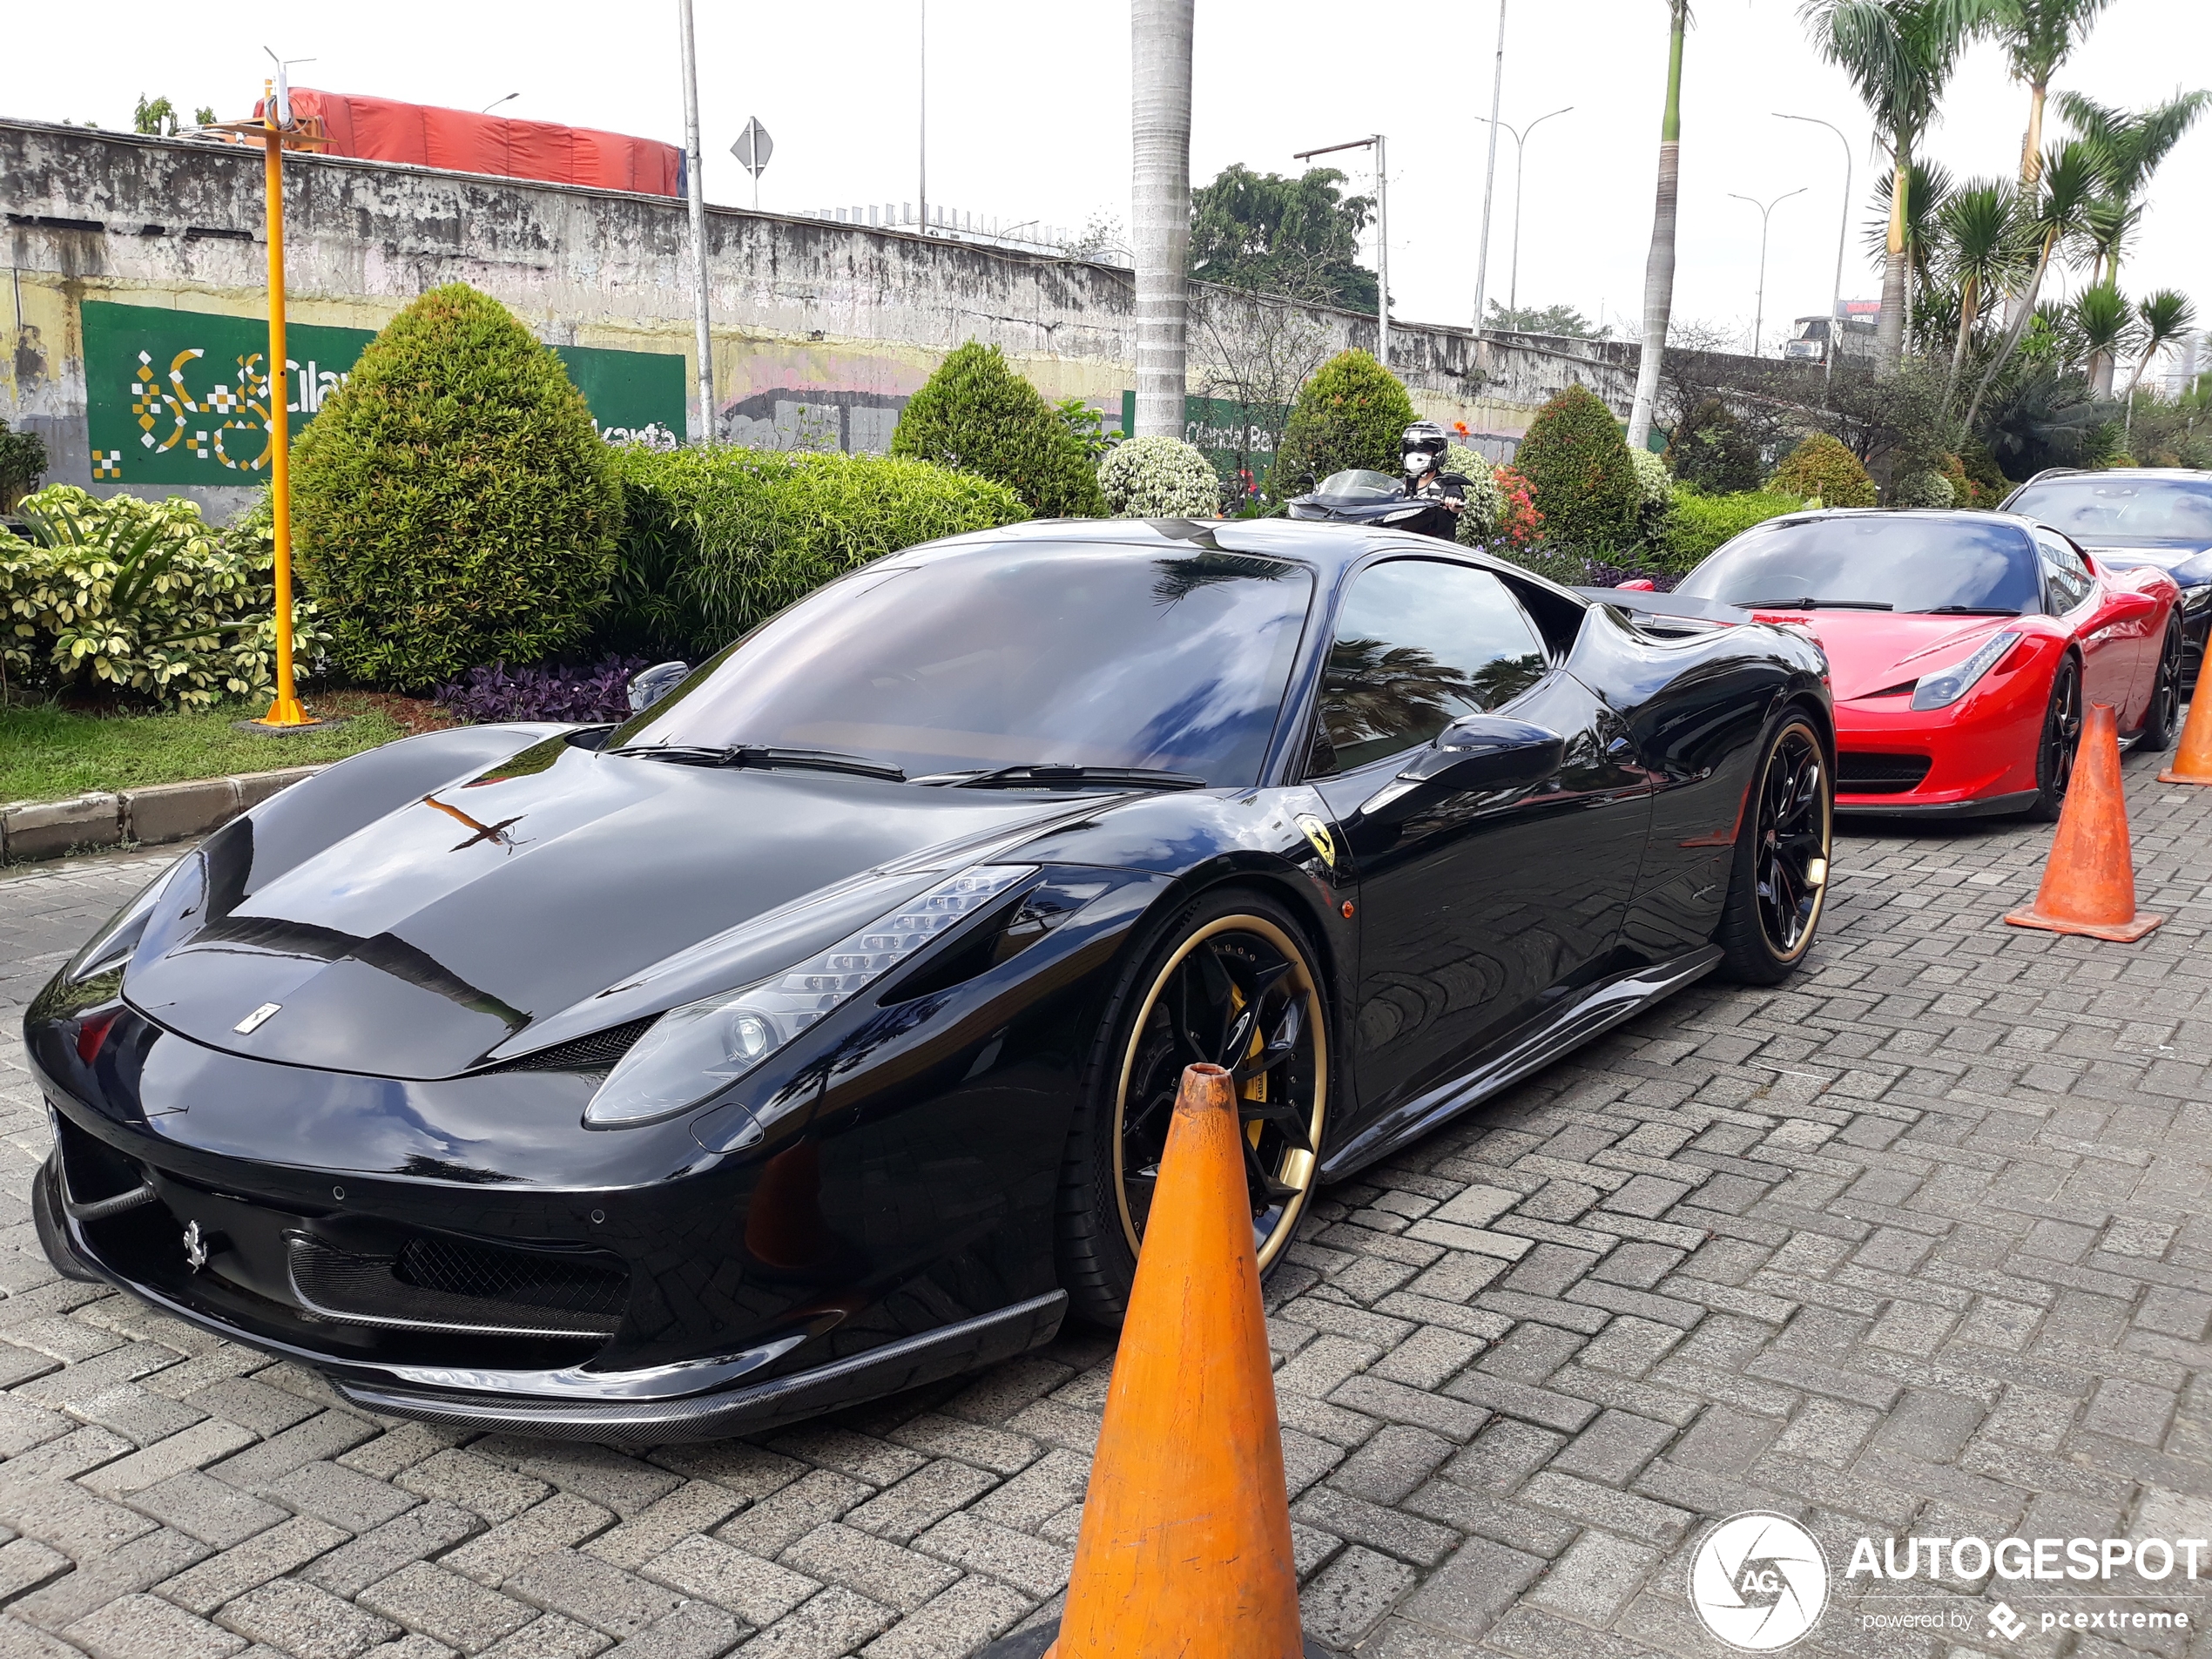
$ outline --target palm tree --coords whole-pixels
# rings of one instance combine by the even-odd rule
[[[2092,255],[2091,286],[2115,278],[2123,248],[2139,227],[2142,215],[2141,206],[2116,195],[2105,195],[2092,201],[2086,209],[2083,240]]]
[[[1188,260],[1190,227],[1190,152],[1194,0],[1135,0],[1131,7],[1134,153],[1132,221],[1136,296],[1136,421],[1137,435],[1182,437],[1185,425]]]
[[[1946,395],[1956,387],[1976,325],[1991,300],[2028,267],[2015,219],[2017,197],[2012,188],[2000,180],[1975,180],[1956,192],[1940,212],[1939,228],[1944,269],[1960,291],[1960,313],[1946,385]]]
[[[2212,91],[2199,91],[2178,94],[2163,103],[2141,111],[2124,111],[2071,91],[2060,95],[2060,108],[2093,157],[2104,191],[2124,209],[2134,208],[2162,161],[2209,106],[2212,108]],[[2098,278],[2116,274],[2116,244],[2114,272],[2101,271]]]
[[[2036,313],[2036,300],[2044,277],[2059,250],[2085,233],[2087,210],[2096,194],[2098,174],[2090,153],[2079,141],[2069,141],[2051,150],[2038,172],[2033,199],[2026,209],[2021,227],[2034,246],[2034,260],[2028,279],[2008,317],[2006,329],[1985,370],[1964,420],[1970,426],[1994,378],[2013,354]]]
[[[1914,314],[1918,296],[1932,287],[1930,253],[1938,241],[1937,225],[1954,188],[1950,172],[1939,163],[1914,160],[1908,165],[1904,230],[1905,278],[1905,334],[1908,341],[1918,341],[1921,331],[1916,327]],[[1885,256],[1890,224],[1893,219],[1894,178],[1884,177],[1877,179],[1873,197],[1878,216],[1866,226],[1865,239],[1870,256]]]
[[[2028,84],[2032,98],[2022,147],[2019,179],[2022,198],[2031,193],[2041,167],[2045,109],[2050,79],[2087,36],[2096,17],[2111,0],[1999,0],[1993,21],[1996,35],[2006,51],[2013,78]],[[2007,324],[2025,307],[2017,291],[2008,288]]]
[[[1689,11],[1688,0],[1667,0],[1669,17],[1669,56],[1659,156],[1654,221],[1647,263],[1643,312],[1643,334],[1635,392],[1626,442],[1633,450],[1647,448],[1652,425],[1670,314],[1675,265],[1679,174],[1681,78]]]
[[[1876,342],[1876,373],[1894,373],[1900,359],[1905,326],[1907,218],[1913,149],[1932,118],[1964,46],[2006,0],[1804,0],[1799,11],[1818,51],[1846,72],[1889,146],[1893,174],[1882,304]]]
[[[2133,403],[2136,391],[2151,361],[2171,341],[2187,334],[2195,325],[2194,304],[2177,290],[2161,289],[2138,301],[2137,314],[2141,324],[2143,350],[2128,384],[2125,428],[2131,439]]]
[[[2086,371],[2094,394],[2101,398],[2111,395],[2114,363],[2120,350],[2134,338],[2135,319],[2134,310],[2109,280],[2084,290],[2073,303],[2072,320],[2086,356]]]

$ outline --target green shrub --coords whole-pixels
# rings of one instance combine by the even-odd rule
[[[495,660],[531,664],[583,643],[607,598],[622,504],[611,456],[560,361],[497,301],[461,283],[434,288],[395,318],[364,350],[350,377],[297,440],[293,473],[294,517],[304,575],[331,625],[334,663],[349,677],[402,690],[420,690]]]
[[[1221,482],[1211,462],[1197,448],[1174,437],[1153,435],[1127,440],[1114,448],[1098,468],[1098,482],[1108,513],[1117,518],[1217,517],[1220,509]]]
[[[1686,574],[1718,547],[1756,523],[1799,509],[1804,503],[1796,496],[1766,491],[1711,496],[1678,486],[1666,519],[1662,541],[1649,562],[1656,572],[1665,574]]]
[[[990,480],[1015,492],[1031,514],[1045,517],[1098,516],[1106,512],[1091,457],[1069,421],[1008,364],[999,347],[971,341],[949,354],[903,409],[890,447],[893,457],[927,462]]]
[[[1628,454],[1638,483],[1635,544],[1640,547],[1656,547],[1663,538],[1666,521],[1673,502],[1674,483],[1660,455],[1647,449],[1630,448]]]
[[[615,451],[628,512],[603,642],[613,647],[707,653],[727,644],[762,620],[832,578],[886,554],[928,540],[1022,520],[1029,515],[1013,490],[981,477],[912,460],[831,453],[778,453],[726,447],[661,451],[631,446]]]
[[[275,651],[272,550],[250,514],[243,525],[220,533],[206,524],[196,504],[179,498],[153,503],[122,495],[103,502],[72,486],[55,485],[26,498],[19,507],[34,540],[0,534],[0,665],[9,681],[47,690],[104,689],[135,693],[159,705],[197,707],[271,689]],[[316,630],[314,604],[294,599],[295,675],[306,670],[327,637]]]
[[[1899,509],[1948,509],[1955,504],[1953,483],[1942,472],[1923,470],[1907,474],[1898,478],[1892,488],[1890,506]]]
[[[1469,480],[1465,490],[1467,505],[1459,519],[1455,537],[1461,545],[1481,546],[1499,531],[1505,502],[1492,464],[1475,452],[1455,443],[1447,445],[1443,470],[1461,475]]]
[[[1998,465],[1988,446],[1978,438],[1969,437],[1959,450],[1960,470],[1973,489],[1973,506],[1993,509],[2016,487]]]
[[[30,490],[50,463],[44,442],[35,434],[10,432],[7,421],[0,418],[0,513],[12,512],[22,497]]]
[[[1817,497],[1824,507],[1871,507],[1877,503],[1877,489],[1857,457],[1840,442],[1828,434],[1816,433],[1803,440],[1780,464],[1770,482],[1769,489],[1809,500]]]
[[[1572,383],[1545,404],[1530,425],[1514,458],[1516,469],[1529,481],[1548,544],[1560,549],[1594,556],[1635,545],[1642,489],[1625,442],[1608,407],[1586,387]]]
[[[1285,425],[1267,482],[1270,493],[1278,502],[1312,490],[1320,481],[1338,471],[1361,467],[1397,475],[1400,470],[1403,435],[1416,417],[1404,385],[1369,354],[1353,348],[1339,354],[1318,368],[1300,390]]]
[[[1708,495],[1756,491],[1762,482],[1759,450],[1735,415],[1721,399],[1713,396],[1701,401],[1676,426],[1664,453],[1664,463],[1677,481]]]

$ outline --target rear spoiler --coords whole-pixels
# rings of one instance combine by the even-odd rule
[[[1728,625],[1742,625],[1754,621],[1753,614],[1743,608],[1715,600],[1673,593],[1612,588],[1578,587],[1572,590],[1588,602],[1610,605],[1629,611],[1632,617],[1689,618]]]

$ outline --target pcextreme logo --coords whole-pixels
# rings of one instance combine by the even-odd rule
[[[1826,1560],[1817,1541],[1797,1523],[1780,1514],[1750,1511],[1718,1522],[1706,1535],[1692,1556],[1689,1588],[1689,1601],[1706,1629],[1720,1642],[1743,1651],[1764,1653],[1787,1648],[1805,1635],[1817,1622],[1827,1603],[1829,1585]]]

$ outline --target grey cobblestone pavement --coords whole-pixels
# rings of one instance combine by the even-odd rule
[[[1878,1659],[2212,1654],[2212,1600],[2181,1578],[2109,1586],[2189,1614],[2189,1631],[2045,1631],[2038,1609],[2090,1604],[2082,1585],[1958,1580],[1901,1587],[1841,1573],[1858,1536],[2212,1536],[2212,1223],[2202,1203],[2212,1148],[2212,792],[2160,787],[2148,757],[2128,765],[2142,900],[2173,920],[2133,948],[2007,929],[1998,918],[2033,893],[2049,832],[2008,825],[1843,836],[1825,931],[1807,972],[1773,992],[1702,985],[1323,1201],[1270,1293],[1285,1455],[1310,1635],[1363,1654],[1567,1659],[1719,1656],[1685,1595],[1688,1556],[1710,1519],[1757,1507],[1796,1516],[1824,1543],[1836,1597],[1804,1649]],[[315,1378],[51,1273],[35,1243],[24,1197],[48,1134],[12,1034],[23,1000],[159,860],[141,855],[11,874],[0,888],[0,1659],[526,1658],[818,1659],[956,1656],[1055,1611],[1066,1575],[1112,1350],[1084,1334],[973,1378],[770,1437],[648,1453],[456,1434],[344,1409]],[[1966,1613],[1951,1630],[1866,1627],[1868,1612]],[[2010,1643],[1984,1617],[2001,1596],[2029,1622]]]

